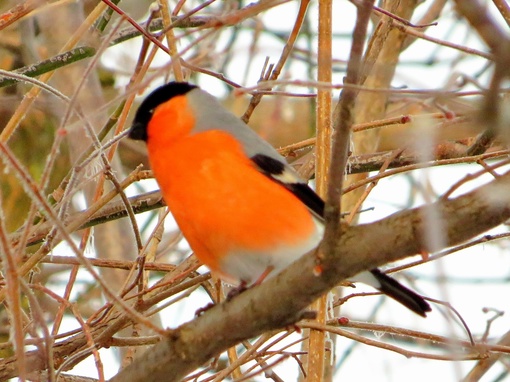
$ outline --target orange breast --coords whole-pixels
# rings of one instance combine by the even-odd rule
[[[151,165],[166,202],[184,235],[199,259],[211,269],[232,279],[239,279],[239,275],[231,275],[222,264],[222,259],[226,256],[238,253],[261,253],[265,257],[260,261],[267,266],[272,264],[271,256],[286,246],[297,247],[317,231],[310,212],[292,193],[259,172],[245,155],[239,143],[227,133],[217,130],[212,130],[175,140],[172,144],[162,145],[157,142],[148,143]],[[296,258],[304,254],[296,252]]]

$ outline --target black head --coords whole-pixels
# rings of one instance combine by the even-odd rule
[[[197,86],[184,82],[171,82],[156,89],[146,97],[140,105],[135,115],[129,134],[130,139],[147,141],[148,137],[147,130],[147,126],[151,118],[156,107],[176,96],[183,95],[187,93],[191,90],[197,87]]]

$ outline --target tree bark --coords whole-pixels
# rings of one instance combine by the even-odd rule
[[[239,342],[257,336],[267,331],[295,324],[303,315],[303,310],[312,302],[339,282],[365,270],[426,251],[432,250],[425,240],[427,209],[431,209],[441,218],[446,246],[457,244],[500,224],[510,217],[510,172],[472,192],[450,200],[442,200],[426,206],[397,213],[379,221],[369,224],[347,227],[337,244],[333,253],[326,254],[322,262],[323,271],[319,276],[315,274],[316,258],[313,253],[305,256],[276,277],[255,288],[248,290],[229,302],[216,306],[194,320],[168,332],[168,337],[110,380],[130,382],[141,381],[178,381],[213,357]]]

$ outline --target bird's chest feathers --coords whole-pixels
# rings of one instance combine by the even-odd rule
[[[202,200],[222,200],[233,196],[234,188],[239,186],[243,176],[247,173],[254,175],[257,171],[249,158],[245,156],[241,146],[235,139],[227,133],[216,130],[209,131],[187,136],[165,144],[159,144],[149,145],[149,154],[152,168],[160,186],[163,190],[168,199],[176,198],[183,202],[187,199],[186,195],[191,195],[193,200],[198,197]],[[166,201],[171,204],[171,200]]]
[[[184,138],[168,146],[158,147],[163,152],[155,153],[149,148],[153,169],[166,201],[177,223],[193,249],[202,260],[215,270],[225,275],[229,274],[248,281],[252,275],[259,275],[270,265],[281,268],[317,245],[322,236],[306,206],[288,190],[261,173],[244,153],[240,144],[227,133],[209,131]],[[228,264],[215,264],[224,255],[230,255]],[[246,257],[255,259],[246,266],[237,263],[245,264]],[[255,260],[262,255],[263,261]],[[219,257],[213,261],[210,257]]]

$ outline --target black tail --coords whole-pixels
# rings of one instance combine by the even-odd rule
[[[426,312],[431,311],[431,307],[424,299],[424,298],[401,284],[391,277],[382,272],[379,269],[375,268],[370,271],[375,278],[376,278],[380,285],[377,289],[378,289],[385,294],[394,299],[421,316],[426,317]]]

